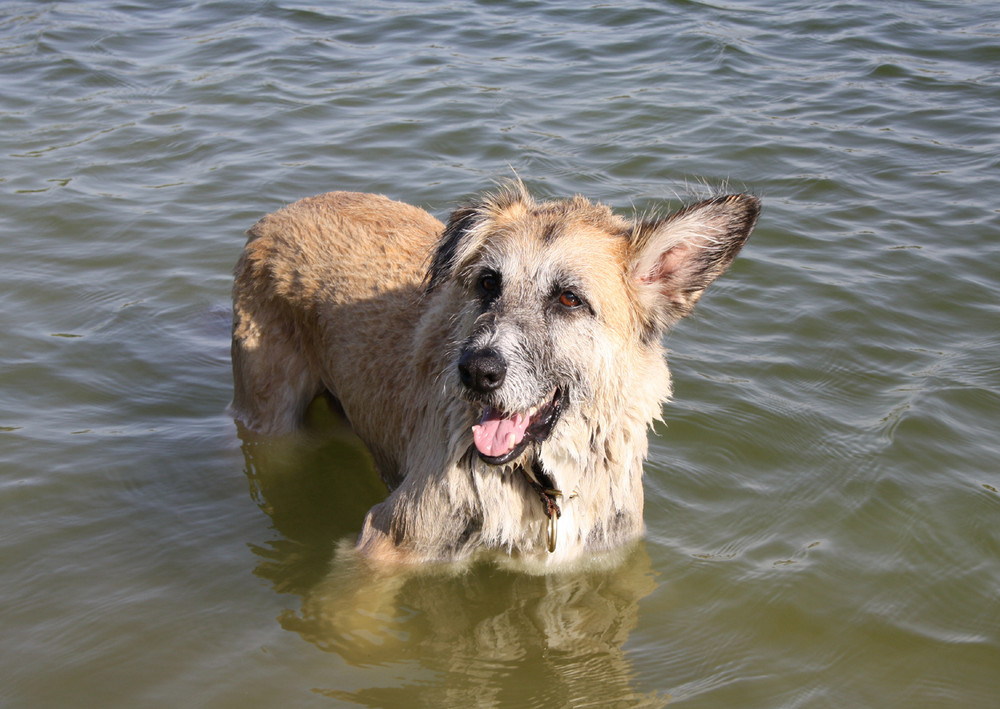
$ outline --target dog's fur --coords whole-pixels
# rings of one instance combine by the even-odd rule
[[[420,209],[376,195],[336,192],[304,199],[267,216],[254,225],[235,272],[232,356],[235,380],[234,415],[250,430],[269,435],[296,429],[310,400],[325,391],[334,396],[372,455],[391,495],[368,513],[357,545],[375,561],[457,560],[485,547],[532,559],[567,560],[588,551],[615,547],[642,534],[642,465],[647,449],[646,430],[672,392],[661,338],[666,329],[690,312],[706,286],[727,269],[754,227],[761,206],[750,194],[718,195],[660,219],[630,221],[580,197],[564,201],[536,202],[518,181],[453,212],[446,226]]]

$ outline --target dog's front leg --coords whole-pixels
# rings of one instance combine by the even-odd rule
[[[471,495],[466,496],[437,480],[414,473],[407,476],[401,486],[392,492],[386,500],[374,506],[367,515],[357,545],[362,554],[376,564],[411,564],[432,561],[454,561],[466,556],[476,543],[476,534],[481,525],[481,516],[476,512],[478,508]]]
[[[405,549],[400,540],[394,540],[391,525],[391,521],[387,524],[384,519],[386,515],[391,517],[391,512],[387,515],[386,501],[375,506],[367,515],[357,543],[357,549],[364,557],[378,565],[414,564],[421,560]]]

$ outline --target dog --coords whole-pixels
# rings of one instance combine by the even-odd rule
[[[299,428],[307,405],[320,394],[332,395],[371,454],[390,495],[368,512],[356,544],[361,553],[376,564],[462,560],[488,549],[545,565],[573,560],[623,545],[643,534],[642,465],[647,452],[647,431],[672,393],[662,340],[666,330],[692,310],[705,288],[728,268],[756,225],[761,204],[753,194],[716,195],[661,218],[626,218],[582,197],[540,202],[516,179],[453,211],[446,226],[421,209],[376,195],[338,191],[303,199],[262,218],[253,227],[235,271],[232,352],[235,418],[248,430],[270,436]]]

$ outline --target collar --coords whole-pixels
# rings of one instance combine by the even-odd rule
[[[555,487],[552,479],[544,469],[540,461],[536,459],[532,465],[530,471],[523,466],[518,466],[528,483],[540,497],[548,521],[547,530],[547,549],[550,554],[555,551],[557,542],[558,520],[561,516],[561,510],[559,502],[563,497],[563,492]]]

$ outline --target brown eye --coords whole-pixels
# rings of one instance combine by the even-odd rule
[[[560,304],[568,308],[575,308],[582,305],[582,300],[572,291],[567,290],[560,293],[559,300]]]
[[[493,294],[497,292],[499,288],[499,279],[494,273],[487,273],[480,277],[479,283],[479,287],[485,294]]]

